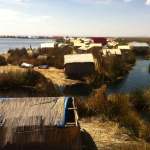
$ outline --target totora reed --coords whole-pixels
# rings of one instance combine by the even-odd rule
[[[48,98],[24,98],[2,99],[0,102],[0,149],[18,149],[19,146],[22,149],[35,149],[38,145],[42,149],[70,149],[74,150],[76,149],[80,149],[80,139],[79,137],[80,133],[80,129],[78,123],[78,117],[74,103],[74,99],[67,97],[52,97]]]

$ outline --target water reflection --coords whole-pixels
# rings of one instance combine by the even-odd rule
[[[125,79],[120,82],[109,87],[108,92],[109,93],[125,93],[134,91],[140,89],[146,89],[150,87],[150,79],[149,66],[150,62],[149,60],[145,60],[141,58],[137,58],[135,66],[133,68],[125,78]]]

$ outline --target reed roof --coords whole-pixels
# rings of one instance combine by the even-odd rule
[[[130,42],[129,45],[131,47],[149,47],[149,44],[145,42]]]
[[[46,43],[42,43],[41,46],[41,48],[54,48],[56,43],[55,41],[51,42],[53,41]]]
[[[58,97],[54,98],[21,98],[9,99],[4,99],[0,101],[0,120],[2,123],[2,118],[6,120],[4,124],[5,127],[9,127],[10,126],[16,128],[14,127],[33,126],[40,126],[41,124],[44,126],[56,126],[60,127],[64,126],[65,122],[65,99],[64,97],[56,98]]]
[[[131,49],[129,45],[120,45],[119,44],[118,49],[123,50],[130,50]]]
[[[94,63],[94,59],[92,54],[73,54],[71,55],[65,55],[64,58],[64,62],[65,60],[64,64],[73,63],[90,63],[88,62],[93,63]]]
[[[65,147],[74,143],[77,145],[76,143],[78,140],[79,133],[79,129],[78,122],[74,122],[74,120],[77,116],[76,110],[74,106],[74,100],[70,97],[53,97],[51,98],[18,98],[4,99],[0,99],[0,149],[7,149],[7,145],[11,150],[15,145],[17,150],[20,145],[22,150],[30,148],[30,146],[32,150],[34,148],[32,146],[36,145],[43,146],[45,150],[45,146],[48,146],[48,149],[64,149],[63,146]],[[71,116],[70,111],[74,112]],[[74,117],[73,121],[70,117]],[[50,145],[53,148],[49,148]]]

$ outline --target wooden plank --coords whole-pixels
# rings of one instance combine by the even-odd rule
[[[6,120],[1,114],[0,116],[0,126],[1,128],[4,124]]]
[[[68,108],[68,110],[77,110],[77,108]]]

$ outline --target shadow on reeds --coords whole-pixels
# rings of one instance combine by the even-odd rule
[[[24,145],[20,145],[12,144],[14,145],[10,144],[6,144],[8,145],[2,148],[0,148],[0,150],[70,150],[70,148],[66,145],[50,145],[43,143],[44,144],[32,143],[34,144]]]
[[[92,89],[89,85],[80,83],[81,84],[78,84],[70,86],[66,86],[63,91],[63,92],[65,95],[78,96],[82,96],[80,95],[85,96],[89,96],[91,94],[92,90]]]
[[[93,139],[89,133],[85,130],[83,130],[83,132],[82,130],[80,134],[81,136],[82,146],[82,150],[98,150],[94,141],[93,140]]]

